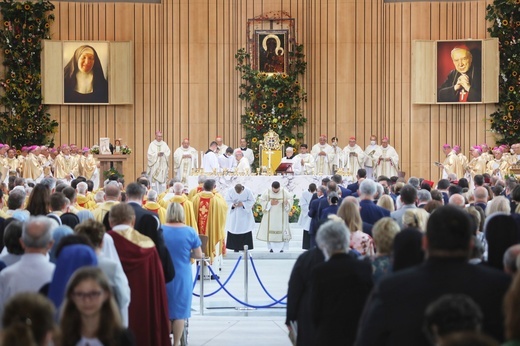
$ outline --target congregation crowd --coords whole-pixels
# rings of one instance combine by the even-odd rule
[[[520,146],[493,148],[493,157],[485,146],[472,147],[472,160],[465,160],[457,146],[444,145],[443,178],[437,182],[413,177],[406,180],[399,173],[399,157],[385,137],[379,146],[375,135],[364,151],[352,136],[346,149],[340,149],[336,137],[329,146],[324,135],[308,154],[304,144],[297,156],[288,147],[283,161],[293,163],[293,174],[324,174],[321,186],[310,185],[300,198],[301,215],[298,222],[303,231],[303,253],[295,264],[289,282],[286,323],[297,345],[383,345],[459,345],[459,340],[474,340],[470,344],[494,345],[509,339],[508,345],[520,344],[520,315],[517,308],[520,297],[520,276],[516,274],[520,258],[520,185],[508,169],[519,160]],[[239,252],[246,244],[252,250],[254,232],[257,240],[267,242],[269,252],[287,250],[292,235],[288,217],[294,196],[275,180],[257,200],[245,182],[223,193],[212,179],[200,174],[198,186],[188,191],[184,177],[196,166],[197,153],[185,138],[174,159],[174,179],[168,179],[168,147],[159,131],[148,149],[148,168],[136,181],[127,185],[115,175],[97,187],[93,180],[99,168],[87,147],[80,156],[77,146],[61,146],[58,153],[45,147],[25,147],[15,167],[13,149],[2,144],[0,151],[5,181],[0,192],[0,306],[1,324],[0,345],[20,344],[37,345],[179,345],[185,320],[191,316],[192,259],[207,256],[211,263],[220,267],[227,249]],[[227,162],[255,159],[243,139],[238,150],[225,150],[221,156],[222,139],[217,137],[201,160]],[[252,207],[258,201],[264,212],[260,226],[255,225]],[[344,174],[355,173],[355,181],[347,185]],[[36,167],[35,175],[23,175]]]

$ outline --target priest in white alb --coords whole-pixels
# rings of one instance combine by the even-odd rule
[[[249,175],[251,174],[251,170],[250,166],[249,161],[246,157],[244,157],[243,153],[241,150],[237,150],[234,155],[235,157],[236,166],[234,170],[236,174],[243,175]]]
[[[327,137],[322,134],[319,139],[319,143],[315,144],[312,148],[311,153],[315,160],[315,173],[322,175],[332,175],[332,164],[331,160],[332,156],[332,150],[333,150],[332,146],[327,143]]]
[[[376,159],[377,165],[376,169],[377,177],[383,175],[387,177],[398,176],[399,157],[396,151],[393,147],[389,145],[389,141],[387,137],[384,137],[382,140],[380,155]]]
[[[294,161],[293,168],[295,175],[310,175],[314,174],[315,161],[313,156],[308,152],[308,144],[300,144],[299,154],[294,157]]]
[[[163,135],[161,131],[156,131],[154,141],[151,142],[148,148],[147,154],[148,166],[147,173],[151,180],[152,187],[159,193],[163,192],[166,188],[166,183],[168,178],[169,164],[169,157],[171,153],[170,149],[166,142],[163,141]]]
[[[214,140],[212,143],[211,141],[209,148],[203,156],[202,165],[203,171],[207,173],[216,173],[220,171],[220,167],[218,157],[217,149],[217,144]]]
[[[226,220],[226,226],[225,228],[227,233],[226,248],[237,252],[244,249],[244,246],[247,245],[249,250],[253,249],[253,245],[252,232],[255,227],[255,223],[252,208],[256,201],[254,196],[250,189],[238,183],[233,189],[229,189],[226,194],[225,199],[228,206],[228,214]]]
[[[364,151],[360,146],[356,144],[356,137],[349,137],[349,144],[343,148],[345,165],[344,168],[346,170],[348,175],[355,176],[360,168],[364,168],[365,159],[365,155]]]
[[[198,154],[196,149],[190,146],[190,142],[188,138],[184,138],[182,142],[180,147],[175,150],[174,155],[174,167],[176,174],[176,176],[181,182],[186,183],[188,176],[190,175],[193,168],[198,168]]]
[[[278,245],[279,251],[288,250],[291,238],[291,234],[289,220],[289,212],[293,204],[293,195],[285,189],[281,187],[279,181],[274,181],[271,187],[261,195],[260,202],[263,212],[263,217],[256,238],[262,241],[266,241],[270,252],[274,252],[274,247]]]
[[[365,160],[364,167],[366,171],[366,177],[369,179],[374,180],[378,177],[375,177],[376,171],[376,166],[377,160],[375,159],[381,155],[380,151],[381,151],[380,147],[377,143],[377,136],[371,134],[370,138],[370,142],[365,149],[364,153],[365,155]]]

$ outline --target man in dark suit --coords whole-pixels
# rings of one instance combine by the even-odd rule
[[[343,181],[343,177],[341,175],[337,174],[333,175],[331,178],[332,182],[333,180],[337,185],[337,187],[340,191],[341,189],[341,198],[344,198],[348,196],[352,195],[352,191],[351,191],[347,188],[346,188],[342,185]]]
[[[450,181],[447,179],[441,179],[437,184],[437,190],[441,191],[443,197],[444,205],[447,205],[449,202],[449,194],[448,189],[450,186]]]
[[[350,238],[349,232],[344,222],[329,220],[319,228],[316,239],[318,246],[323,252],[327,261],[316,265],[312,271],[311,278],[311,311],[312,321],[316,331],[316,345],[352,345],[356,337],[357,327],[364,305],[373,285],[371,263],[364,261],[359,261],[348,253]]]
[[[358,169],[357,174],[356,176],[357,180],[356,182],[348,185],[346,189],[350,190],[355,197],[358,197],[358,193],[359,185],[360,185],[362,181],[366,179],[366,170],[362,168],[360,169]]]
[[[317,190],[317,198],[310,202],[308,215],[311,219],[311,223],[309,228],[310,246],[311,249],[316,246],[315,240],[316,232],[319,226],[321,201],[324,200],[327,202],[327,190],[324,186],[320,186]]]
[[[469,264],[468,259],[473,244],[472,239],[473,222],[465,211],[460,208],[448,205],[439,208],[429,217],[424,245],[429,258],[422,264],[386,277],[375,287],[365,307],[358,332],[357,345],[430,345],[422,331],[424,313],[427,306],[432,302],[445,294],[464,294],[470,297],[480,306],[484,315],[483,332],[499,340],[504,340],[503,330],[502,301],[505,293],[510,285],[511,279],[507,274],[488,267]]]
[[[376,184],[373,180],[365,179],[360,185],[359,189],[360,199],[359,206],[360,204],[360,214],[363,221],[373,225],[381,218],[390,216],[390,211],[374,204],[373,199],[377,191]]]

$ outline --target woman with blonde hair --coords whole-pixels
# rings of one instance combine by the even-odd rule
[[[390,211],[391,212],[395,211],[395,205],[394,201],[391,196],[387,195],[383,195],[378,199],[377,204],[377,205],[381,207]]]
[[[362,222],[359,210],[359,206],[353,202],[348,200],[344,200],[338,210],[336,215],[342,219],[350,230],[350,248],[356,250],[362,255],[372,256],[375,253],[373,239],[367,234],[362,231]]]
[[[384,276],[392,271],[392,254],[394,239],[396,235],[400,232],[400,228],[396,221],[389,217],[384,217],[375,223],[372,230],[373,238],[377,251],[375,257],[372,257],[373,278],[375,283],[379,281]]]
[[[416,228],[422,232],[426,232],[426,225],[430,214],[422,208],[415,208],[406,210],[403,216],[403,229],[408,228]]]
[[[185,320],[191,317],[191,307],[193,284],[192,272],[190,258],[202,258],[201,241],[196,231],[191,227],[185,224],[185,215],[183,207],[178,203],[172,203],[168,206],[166,218],[166,224],[162,226],[165,244],[171,256],[175,269],[176,274],[173,280],[166,284],[166,288],[168,303],[168,312],[174,339],[173,346],[179,346],[184,329]]]

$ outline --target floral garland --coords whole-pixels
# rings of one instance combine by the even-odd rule
[[[293,204],[288,214],[290,223],[294,223],[298,222],[300,214],[301,214],[301,208],[299,205],[299,199],[294,196],[293,200]],[[255,221],[255,223],[260,223],[263,217],[263,210],[260,199],[261,199],[261,195],[258,195],[255,203],[252,208]]]
[[[2,15],[2,20],[0,24],[0,48],[3,52],[4,58],[3,64],[7,67],[5,78],[0,79],[0,86],[4,89],[4,93],[0,97],[0,105],[5,106],[5,111],[0,112],[0,140],[17,147],[32,144],[52,144],[52,140],[47,139],[56,129],[58,124],[47,111],[49,107],[42,104],[41,89],[41,70],[40,59],[42,39],[50,39],[50,26],[54,19],[54,14],[48,13],[54,9],[54,5],[47,0],[19,2],[12,0],[5,0],[0,3],[0,11]]]
[[[488,5],[486,19],[493,24],[488,30],[492,37],[497,37],[499,41],[500,67],[499,92],[499,103],[497,111],[490,115],[491,129],[502,137],[497,142],[504,143],[516,143],[520,142],[520,94],[520,39],[517,34],[520,30],[520,0],[495,0],[492,5]]]
[[[259,141],[263,138],[263,134],[271,130],[275,132],[289,145],[298,147],[304,137],[302,126],[308,121],[303,114],[301,103],[307,100],[306,94],[298,79],[305,73],[306,69],[302,45],[295,45],[293,51],[288,54],[289,61],[287,73],[279,73],[269,74],[253,69],[251,65],[251,55],[244,49],[240,49],[235,56],[238,62],[236,69],[241,72],[243,82],[240,86],[239,98],[246,101],[245,114],[241,114],[241,124],[246,132],[245,136],[250,148],[255,152],[256,164],[259,156],[258,151]]]

